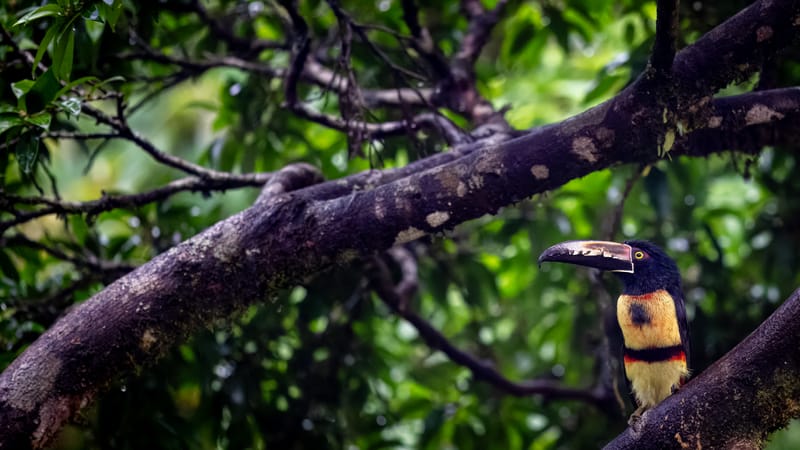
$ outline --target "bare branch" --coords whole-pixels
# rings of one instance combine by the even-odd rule
[[[226,180],[212,180],[195,177],[187,177],[173,181],[159,188],[137,194],[121,195],[112,195],[104,194],[100,199],[83,202],[78,202],[38,197],[23,197],[5,193],[0,193],[0,206],[9,211],[16,211],[8,208],[15,204],[44,206],[38,209],[27,211],[17,211],[13,219],[0,221],[0,235],[11,227],[48,215],[59,214],[86,214],[92,216],[118,208],[134,208],[165,199],[177,193],[186,191],[195,192],[223,191],[229,189],[250,186],[254,187],[261,186],[270,179],[272,173],[255,174],[236,176]]]
[[[95,118],[97,121],[109,126],[117,131],[119,138],[125,139],[131,141],[151,156],[155,160],[167,166],[175,168],[191,175],[194,175],[200,178],[214,180],[229,180],[237,178],[237,176],[226,172],[221,172],[198,165],[162,151],[153,144],[138,133],[130,128],[124,116],[112,117],[96,108],[84,103],[82,106],[82,111],[89,116]]]
[[[602,234],[606,240],[614,240],[615,236],[620,232],[621,222],[625,204],[634,186],[642,177],[647,169],[643,165],[634,170],[634,172],[628,179],[618,201],[616,206],[611,210],[605,220],[603,228],[605,230]]]
[[[78,256],[68,254],[57,248],[43,244],[37,241],[33,241],[23,234],[16,234],[8,237],[0,237],[0,246],[7,247],[22,246],[43,251],[58,259],[72,263],[76,267],[98,272],[114,273],[120,276],[134,269],[136,266],[117,262],[102,260],[91,254],[85,254]]]
[[[286,44],[257,38],[242,38],[236,35],[230,30],[211,17],[208,11],[200,0],[192,0],[191,5],[201,20],[207,24],[212,34],[227,43],[229,47],[235,51],[250,54],[257,53],[263,50],[271,49],[276,50],[285,50],[289,48]]]
[[[428,29],[420,24],[419,19],[419,10],[415,0],[403,0],[402,4],[404,20],[412,34],[414,39],[411,42],[412,46],[424,59],[433,70],[435,76],[441,79],[449,78],[451,75],[449,63],[432,38]]]
[[[376,293],[393,312],[407,321],[414,327],[422,338],[431,349],[441,351],[452,361],[469,369],[475,378],[488,383],[508,394],[520,397],[535,395],[539,395],[547,399],[564,399],[584,401],[603,409],[608,406],[609,401],[614,401],[603,388],[581,389],[565,387],[555,380],[543,379],[520,382],[511,381],[497,371],[493,364],[479,360],[472,355],[458,348],[428,322],[407,307],[409,295],[413,295],[413,287],[416,282],[413,278],[417,272],[409,267],[408,254],[395,249],[393,256],[400,258],[404,278],[397,287],[393,284],[389,270],[384,262],[376,258],[374,262],[375,269],[371,278],[371,284]]]
[[[652,68],[658,73],[665,75],[669,73],[676,53],[676,45],[679,23],[679,0],[657,0],[657,19],[655,40],[650,61]]]
[[[485,8],[480,0],[462,0],[462,9],[466,14],[469,19],[468,29],[459,49],[454,58],[454,64],[463,67],[471,67],[473,66],[490,37],[492,30],[502,17],[505,8],[507,4],[507,0],[499,0],[493,9],[489,11]]]
[[[274,174],[264,186],[257,200],[258,203],[271,201],[276,197],[282,194],[296,190],[323,181],[323,176],[319,169],[307,163],[296,163],[286,166]]]

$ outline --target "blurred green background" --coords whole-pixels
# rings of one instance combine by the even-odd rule
[[[579,402],[512,397],[472,378],[469,371],[424,345],[414,328],[393,314],[366,288],[360,264],[320,276],[193,337],[154,367],[120,382],[63,431],[55,449],[168,449],[578,449],[599,447],[624,429],[626,419]],[[800,186],[793,149],[766,148],[756,157],[725,153],[706,159],[673,158],[646,169],[625,166],[599,172],[413,245],[420,267],[420,290],[411,307],[463,349],[492,362],[510,379],[554,378],[569,386],[588,387],[597,379],[603,322],[587,271],[557,264],[537,269],[536,256],[552,243],[579,238],[646,238],[664,246],[681,267],[691,327],[693,369],[699,373],[753,330],[800,284]],[[480,91],[497,107],[508,106],[507,120],[522,129],[559,121],[613,96],[644,69],[654,30],[655,2],[573,1],[511,2],[476,67]],[[128,117],[132,127],[164,150],[207,167],[234,172],[271,171],[300,160],[319,166],[329,180],[368,169],[396,167],[444,148],[435,137],[422,132],[371,144],[362,156],[349,153],[345,136],[282,111],[282,83],[232,68],[218,68],[184,80],[154,97]],[[65,2],[61,5],[86,8],[72,25],[75,50],[70,79],[90,75],[109,82],[132,106],[163,86],[172,67],[123,57],[130,48],[122,30],[134,25],[143,41],[166,54],[198,59],[222,50],[201,21],[181,9],[182,2]],[[10,230],[40,242],[125,265],[139,265],[212,224],[252,205],[258,189],[240,189],[207,195],[183,193],[159,203],[95,215],[50,216]],[[37,184],[50,195],[49,171],[65,200],[92,200],[107,192],[131,193],[155,188],[181,176],[125,141],[89,142],[43,139],[29,168],[26,150],[12,154],[4,147],[2,191],[22,195],[37,195]],[[85,300],[116,276],[94,273],[22,245],[0,248],[0,368],[5,366],[72,303]],[[233,16],[244,8],[252,14],[232,21],[243,36],[283,40],[279,9],[273,2],[220,1],[204,3],[209,10]],[[434,0],[421,5],[421,19],[448,56],[457,48],[467,26],[456,1]],[[683,46],[741,8],[744,2],[681,2]],[[13,1],[0,6],[0,20],[22,46],[33,51],[57,21],[49,16],[25,26],[12,26],[33,2]],[[407,33],[399,0],[341,2],[356,20]],[[354,47],[353,64],[364,86],[375,86],[391,75],[361,46]],[[315,36],[322,40],[337,20],[325,2],[302,2],[301,10]],[[10,86],[31,75],[11,65],[0,73],[0,104],[4,113],[20,106]],[[800,73],[793,50],[781,56],[769,73],[777,85],[798,85]],[[52,130],[100,130],[94,119],[53,108]],[[771,449],[800,447],[800,425],[775,434]],[[320,109],[337,112],[336,100],[312,87],[302,95]],[[391,34],[372,30],[370,35],[390,56],[402,51]],[[264,51],[259,60],[285,68],[285,53]],[[749,90],[759,78],[726,89],[726,95]],[[11,57],[10,47],[0,45],[0,61]],[[55,66],[55,45],[42,58]],[[610,226],[619,207],[623,213],[616,229]],[[121,11],[113,29],[109,22],[115,7]],[[608,276],[607,283],[615,297],[616,281]]]

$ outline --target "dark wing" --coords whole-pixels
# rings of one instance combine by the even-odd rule
[[[624,340],[622,331],[617,320],[616,307],[612,306],[605,311],[604,316],[604,329],[608,340],[609,352],[612,360],[608,361],[610,368],[611,382],[611,386],[614,390],[614,395],[620,402],[621,411],[624,415],[626,410],[631,405],[623,404],[626,395],[634,409],[638,406],[629,381],[626,376],[623,362],[624,352]]]
[[[680,289],[675,292],[670,292],[670,294],[673,298],[675,303],[677,320],[678,321],[680,337],[683,350],[686,356],[687,367],[691,368],[690,349],[689,329],[684,300],[683,292]]]

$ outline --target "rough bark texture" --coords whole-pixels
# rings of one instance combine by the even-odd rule
[[[800,28],[800,9],[795,1],[759,1],[678,54],[668,76],[649,69],[638,81],[610,101],[563,122],[533,130],[515,139],[498,138],[496,143],[469,144],[397,170],[366,173],[293,191],[289,188],[270,190],[251,208],[220,223],[164,253],[75,308],[35,342],[0,375],[0,448],[39,448],[50,442],[59,428],[117,377],[138,372],[177,342],[219,318],[227,317],[249,304],[269,298],[278,289],[299,282],[322,271],[479,217],[597,170],[628,162],[646,163],[674,154],[704,155],[729,149],[751,151],[766,145],[797,142],[800,132],[800,89],[783,89],[712,101],[710,96],[721,87],[751,75],[766,57],[790,43]],[[767,433],[797,414],[800,356],[797,347],[800,309],[796,295],[736,351],[700,376],[648,417],[646,439],[627,431],[611,448],[650,445],[729,445],[734,441],[760,442]],[[721,404],[732,414],[710,432],[702,427],[719,419]],[[650,431],[662,440],[651,442]]]

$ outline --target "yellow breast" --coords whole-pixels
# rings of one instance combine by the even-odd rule
[[[674,301],[668,292],[664,290],[659,290],[652,293],[641,295],[621,295],[617,302],[617,318],[624,337],[625,347],[636,350],[651,348],[675,346],[681,344],[681,340]]]

